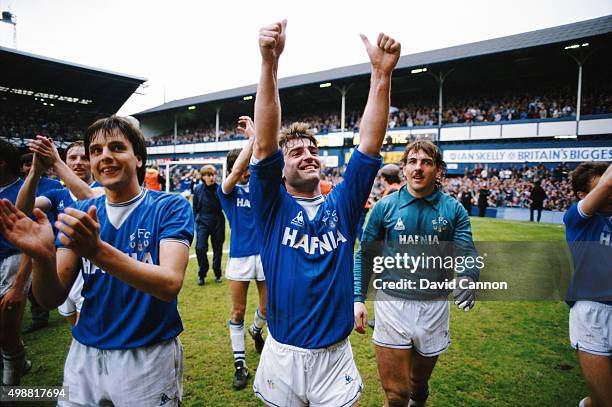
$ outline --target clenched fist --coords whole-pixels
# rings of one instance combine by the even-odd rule
[[[272,63],[276,63],[284,49],[286,34],[286,28],[287,20],[286,20],[269,25],[261,29],[259,33],[259,43],[260,51],[263,61]]]

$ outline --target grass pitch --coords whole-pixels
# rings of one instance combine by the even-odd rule
[[[430,382],[430,396],[427,406],[576,406],[587,390],[578,365],[576,354],[568,344],[568,306],[560,301],[480,301],[470,313],[464,313],[451,306],[451,347],[440,358]],[[185,329],[180,338],[185,349],[184,406],[261,406],[249,386],[243,391],[232,390],[233,364],[227,325],[231,305],[227,281],[216,285],[210,272],[204,288],[197,285],[197,263],[194,257],[190,262],[179,300],[179,306]],[[52,310],[49,328],[25,336],[24,340],[33,363],[32,371],[23,379],[22,385],[61,385],[63,365],[71,339],[68,323]],[[474,238],[481,241],[564,241],[564,226],[472,218]],[[370,340],[372,330],[364,336],[353,333],[351,339],[356,362],[365,384],[361,406],[383,406],[384,398],[378,378],[374,348]],[[253,283],[249,292],[246,322],[251,323],[257,302],[256,288]],[[247,361],[253,376],[259,359],[247,334]],[[23,324],[29,324],[29,312]],[[369,313],[373,315],[372,306],[368,303]]]

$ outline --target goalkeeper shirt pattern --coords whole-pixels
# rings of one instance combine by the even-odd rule
[[[364,247],[378,243],[382,245],[382,256],[393,257],[400,251],[411,252],[411,246],[416,248],[417,256],[423,251],[429,255],[445,257],[450,255],[476,258],[478,255],[473,243],[470,220],[466,211],[458,201],[436,189],[431,195],[420,199],[413,197],[408,191],[405,185],[400,190],[382,198],[373,207],[355,259],[354,274],[354,291],[355,301],[364,302],[368,286],[373,271],[372,266],[363,263]],[[422,300],[438,298],[447,294],[449,290],[423,289],[417,288],[411,291],[383,289],[385,293],[397,297]],[[452,279],[455,270],[439,269],[422,270],[420,276],[433,280],[446,276]],[[476,282],[479,278],[479,269],[475,267],[466,267],[460,275],[471,277]],[[389,276],[383,277],[388,281],[398,281],[403,275],[392,270]],[[419,272],[409,276],[413,279],[419,277]]]

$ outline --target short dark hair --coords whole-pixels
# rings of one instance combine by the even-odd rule
[[[310,129],[308,124],[303,122],[294,122],[289,126],[281,129],[280,133],[279,144],[280,148],[284,150],[285,146],[291,141],[296,140],[301,140],[305,139],[310,140],[312,144],[316,147],[318,147],[316,138],[314,137],[314,133]]]
[[[589,193],[589,184],[592,178],[597,177],[601,177],[607,169],[609,164],[604,162],[585,162],[578,165],[575,170],[570,173],[570,178],[574,194],[578,199],[578,192]]]
[[[16,146],[9,142],[5,140],[0,139],[0,159],[6,163],[6,167],[8,171],[11,175],[18,176],[20,171],[20,156],[19,151]]]
[[[131,144],[135,154],[142,162],[142,166],[136,170],[139,184],[143,183],[145,178],[147,154],[145,139],[141,131],[137,128],[127,119],[113,114],[112,116],[95,121],[85,132],[84,144],[86,157],[90,160],[89,149],[92,138],[100,131],[105,138],[112,135],[116,130],[125,136]]]
[[[237,159],[242,149],[238,148],[237,149],[233,149],[228,152],[226,158],[227,173],[230,174]]]

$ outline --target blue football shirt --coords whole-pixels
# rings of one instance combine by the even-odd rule
[[[84,283],[82,293],[84,300],[79,321],[73,330],[73,337],[82,344],[102,349],[126,349],[150,345],[176,337],[183,329],[177,306],[177,298],[170,302],[165,302],[139,290],[108,274],[86,259],[82,259]],[[122,204],[112,204],[106,201],[106,196],[74,203],[74,207],[84,212],[92,205],[96,205],[100,228],[100,238],[122,252],[142,262],[159,265],[160,242],[164,240],[179,241],[190,247],[194,232],[194,222],[190,204],[181,196],[157,191],[143,190],[141,194],[130,201]],[[119,210],[120,216],[109,216]]]
[[[344,181],[339,184],[325,197],[314,198],[322,201],[313,218],[309,218],[305,207],[287,192],[282,183],[283,156],[281,150],[251,166],[250,191],[251,203],[260,244],[260,251],[268,292],[267,318],[271,335],[281,343],[308,349],[323,348],[345,339],[353,329],[353,252],[359,218],[382,160],[370,157],[355,149],[344,175]]]
[[[571,206],[564,216],[564,222],[566,226],[566,239],[573,257],[574,271],[565,301],[571,306],[577,301],[582,300],[597,301],[612,305],[612,215],[596,213],[588,218],[580,209],[580,202]]]
[[[230,238],[230,257],[244,257],[259,254],[259,246],[252,213],[248,185],[236,185],[228,195],[224,193],[220,184],[217,191],[222,208],[225,213],[229,223],[231,231]]]
[[[23,184],[23,179],[18,178],[10,183],[6,185],[0,187],[0,199],[8,199],[11,203],[15,204],[17,196],[21,187]],[[0,261],[11,256],[19,253],[19,250],[7,241],[1,233],[0,236]]]
[[[46,198],[50,201],[51,206],[51,210],[56,216],[64,211],[65,207],[70,207],[73,203],[77,201],[76,197],[73,195],[67,187],[61,187],[63,188],[53,189],[45,192],[40,195]],[[102,185],[97,182],[98,181],[94,181],[88,185],[92,188],[99,187]]]
[[[37,189],[37,194],[39,195],[51,190],[63,188],[63,186],[59,181],[44,176],[40,178]]]

